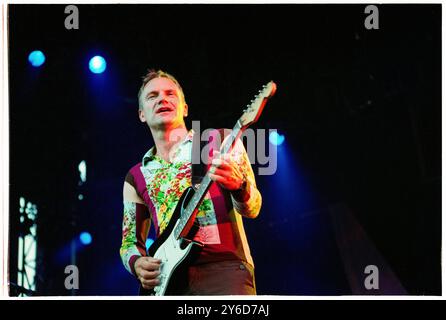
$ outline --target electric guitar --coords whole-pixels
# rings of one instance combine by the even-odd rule
[[[161,296],[165,295],[175,271],[179,269],[191,254],[194,248],[202,247],[203,244],[191,240],[196,232],[198,226],[195,222],[195,218],[198,211],[198,208],[204,198],[212,183],[207,173],[195,191],[191,186],[185,190],[180,198],[167,227],[163,232],[149,248],[149,256],[162,260],[159,278],[161,284],[150,290],[140,287],[140,295],[144,295]],[[220,149],[221,154],[229,153],[232,149],[235,142],[241,135],[245,129],[258,120],[268,99],[274,95],[276,90],[276,84],[272,81],[263,86],[263,87],[247,107],[243,111],[243,115],[239,118],[230,135],[224,141]]]

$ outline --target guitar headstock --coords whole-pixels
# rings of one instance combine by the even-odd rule
[[[262,112],[267,100],[275,94],[276,90],[276,85],[272,80],[268,84],[264,85],[260,91],[250,103],[247,108],[243,110],[243,114],[239,120],[242,126],[243,127],[247,127],[256,122],[260,116]]]

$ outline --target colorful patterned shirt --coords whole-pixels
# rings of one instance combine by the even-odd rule
[[[170,163],[155,154],[155,147],[151,148],[144,156],[141,162],[131,168],[126,177],[126,182],[133,186],[144,205],[133,202],[124,201],[123,232],[120,252],[123,263],[127,270],[134,274],[133,264],[139,256],[147,256],[145,243],[152,220],[158,237],[165,230],[180,198],[185,189],[191,186],[192,168],[192,144],[194,132],[190,130],[188,134],[170,157]],[[234,260],[241,260],[253,264],[243,225],[242,216],[251,217],[256,217],[260,210],[262,199],[256,185],[254,175],[247,155],[242,143],[238,140],[231,154],[233,159],[237,162],[246,182],[245,192],[229,192],[217,184],[213,183],[200,206],[196,218],[200,227],[194,239],[205,244],[196,263],[204,263],[213,261]]]

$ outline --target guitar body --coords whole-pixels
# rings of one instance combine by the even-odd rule
[[[186,261],[191,259],[193,255],[197,250],[193,247],[198,247],[195,243],[176,238],[173,232],[178,223],[184,209],[194,193],[193,187],[190,187],[185,190],[180,198],[168,225],[163,232],[149,248],[149,256],[153,257],[162,261],[160,269],[161,273],[159,277],[161,284],[150,290],[144,289],[141,285],[139,293],[141,295],[162,296],[168,294],[172,286],[175,286],[175,281],[171,281],[176,275],[176,271],[181,272],[181,267]]]

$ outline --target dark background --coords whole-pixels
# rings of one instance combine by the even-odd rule
[[[80,272],[80,295],[131,295],[137,293],[137,284],[122,266],[119,256],[122,216],[122,184],[128,169],[138,162],[152,143],[149,129],[137,119],[137,92],[147,68],[160,68],[174,75],[182,84],[190,110],[189,120],[201,120],[201,127],[232,127],[245,106],[262,85],[273,79],[278,85],[277,94],[268,104],[255,128],[275,128],[285,135],[285,142],[279,149],[279,165],[275,176],[258,176],[257,183],[263,197],[263,210],[257,220],[244,220],[256,267],[258,294],[311,295],[355,294],[349,283],[337,236],[334,231],[332,208],[339,204],[350,211],[408,294],[441,294],[441,5],[379,5],[379,30],[365,30],[365,5],[79,5],[80,30],[64,29],[64,5],[9,5],[11,169],[10,174],[11,232],[11,281],[15,279],[19,198],[23,196],[38,205],[38,295],[71,295],[64,287],[64,267],[70,262],[57,260],[60,252],[80,231],[88,230],[93,236],[92,244],[78,252],[77,262]],[[88,60],[97,53],[107,60],[107,69],[102,75],[94,75],[88,69]],[[32,68],[27,61],[28,54],[35,49],[43,50],[47,59],[41,68]],[[79,188],[77,166],[82,159],[87,161],[87,183]],[[358,252],[354,260],[361,263],[362,253]],[[84,200],[78,201],[78,193],[84,194]]]

